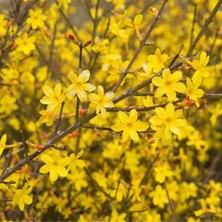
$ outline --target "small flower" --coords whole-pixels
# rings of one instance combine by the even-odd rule
[[[69,73],[69,75],[68,76],[72,83],[68,88],[67,91],[68,91],[67,95],[68,99],[72,99],[73,97],[77,95],[80,100],[84,102],[87,101],[87,95],[86,91],[91,92],[95,89],[95,86],[90,83],[87,83],[90,77],[90,72],[87,70],[85,70],[80,73],[79,77],[74,73],[73,72]]]
[[[44,21],[46,20],[46,16],[44,15],[43,14],[42,9],[40,8],[38,8],[34,10],[30,9],[29,12],[29,17],[26,22],[28,24],[30,24],[33,29],[40,28],[44,27]]]
[[[17,189],[15,192],[12,202],[13,204],[17,204],[19,205],[19,209],[22,211],[24,210],[25,204],[29,205],[31,204],[33,200],[31,196],[29,195],[32,190],[32,188],[27,186],[29,185],[27,184],[25,184],[22,189]]]
[[[118,112],[118,117],[120,121],[120,123],[113,125],[112,128],[113,130],[118,132],[123,131],[122,136],[122,141],[125,142],[129,139],[131,138],[132,140],[137,141],[139,140],[139,137],[137,132],[144,131],[148,128],[148,124],[137,120],[138,116],[138,114],[136,110],[134,108],[132,111],[131,109],[129,116],[125,113],[121,111]]]
[[[170,69],[165,69],[162,74],[162,78],[160,77],[155,77],[152,79],[152,83],[156,86],[158,86],[157,90],[155,92],[154,96],[156,97],[160,97],[166,94],[170,101],[171,100],[175,100],[176,98],[176,92],[184,93],[186,89],[185,85],[184,84],[179,82],[182,78],[182,73],[179,71],[177,71],[171,74],[171,73]]]
[[[138,39],[141,40],[142,38],[142,37],[139,30],[141,28],[141,24],[143,20],[143,15],[141,14],[139,14],[135,16],[133,20],[133,22],[130,18],[127,22],[127,25],[130,27],[135,29],[136,33]]]
[[[85,162],[82,160],[80,160],[81,155],[82,157],[83,151],[82,149],[76,156],[73,152],[68,158],[69,159],[68,168],[68,172],[70,169],[73,174],[76,170],[76,167],[83,168],[85,166]]]
[[[107,39],[101,40],[97,35],[95,38],[94,45],[92,47],[92,51],[97,52],[95,53],[102,52],[104,53],[107,52],[108,48],[107,47],[109,43],[109,40]]]
[[[49,173],[50,179],[51,182],[55,182],[58,178],[59,176],[64,177],[66,177],[68,173],[68,170],[64,167],[66,166],[70,163],[69,162],[67,158],[61,156],[60,152],[58,150],[54,150],[52,154],[53,155],[46,154],[42,155],[41,159],[45,164],[40,168],[39,172],[45,174],[45,173]]]
[[[96,105],[96,114],[99,114],[101,111],[103,118],[106,114],[106,108],[113,107],[114,105],[112,101],[113,97],[114,97],[114,93],[112,92],[108,92],[104,94],[104,90],[102,86],[98,86],[98,94],[92,93],[89,96],[89,98],[90,102]]]
[[[18,49],[18,51],[20,51],[24,53],[25,55],[29,55],[35,48],[35,44],[34,44],[36,40],[34,36],[29,37],[27,33],[25,33],[25,34],[21,36],[18,38],[16,38],[15,43],[17,45]]]
[[[166,54],[161,54],[161,53],[160,49],[156,49],[156,50],[154,55],[150,55],[147,57],[148,63],[153,69],[154,72],[158,72],[164,68],[165,68],[165,63],[168,59],[168,55]]]
[[[169,202],[166,191],[159,185],[158,184],[155,188],[155,190],[150,193],[150,195],[153,199],[153,203],[156,207],[157,206],[161,208],[164,208],[164,205],[168,203],[169,203]]]
[[[165,108],[165,109],[160,107],[156,108],[155,111],[156,115],[155,115],[150,118],[151,128],[157,132],[154,135],[154,139],[158,139],[157,140],[162,138],[169,139],[171,138],[171,134],[173,133],[179,136],[181,132],[181,127],[183,127],[186,123],[185,119],[182,118],[183,115],[182,110],[176,110],[175,112],[175,109],[172,103],[169,103]]]
[[[56,85],[54,89],[48,86],[43,86],[43,91],[46,96],[43,97],[40,101],[41,103],[49,105],[47,106],[47,110],[52,111],[56,110],[59,106],[60,108],[61,103],[64,101],[65,97],[62,93],[62,87],[60,83],[56,84]]]
[[[191,100],[195,101],[195,102],[197,106],[198,107],[199,107],[199,103],[198,103],[197,99],[201,98],[204,94],[204,92],[201,88],[200,90],[199,87],[201,82],[197,82],[197,79],[192,81],[191,80],[190,78],[187,78],[186,83],[186,90],[185,92],[188,98]]]
[[[209,71],[208,73],[207,67],[206,67],[209,61],[209,56],[207,56],[206,52],[201,52],[200,57],[200,58],[198,61],[197,59],[192,62],[191,64],[192,66],[196,71],[193,76],[193,80],[201,83],[202,79],[202,77],[208,77],[209,75]]]

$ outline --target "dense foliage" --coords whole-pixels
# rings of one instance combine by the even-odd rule
[[[0,176],[0,220],[103,221],[205,221],[222,220],[222,133],[221,121],[222,109],[221,95],[222,83],[221,75],[222,69],[222,34],[221,30],[222,12],[221,7],[222,1],[192,0],[160,0],[156,1],[104,0],[50,0],[10,0],[0,11]]]

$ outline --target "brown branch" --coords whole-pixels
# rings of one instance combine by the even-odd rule
[[[197,4],[194,4],[194,7],[193,18],[191,30],[190,41],[190,48],[191,46],[192,45],[194,36],[193,37],[194,31],[194,27],[196,22],[197,12]]]
[[[61,123],[62,116],[63,110],[65,104],[64,101],[61,105],[60,111],[59,115],[57,119],[55,128],[54,135],[57,135],[58,130]]]
[[[157,153],[157,154],[151,163],[144,176],[141,181],[139,186],[141,186],[145,184],[147,180],[147,178],[156,161],[157,161],[159,157],[159,153]]]

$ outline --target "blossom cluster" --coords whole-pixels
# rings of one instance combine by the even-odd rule
[[[187,1],[187,6],[181,1],[140,1],[112,0],[75,1],[15,0],[0,11],[0,191],[1,205],[0,220],[6,220],[105,221],[210,221],[222,219],[222,204],[221,143],[222,139],[221,128],[222,105],[221,100],[221,51],[222,45],[220,25],[222,14],[220,8],[222,1],[209,1],[199,0]]]

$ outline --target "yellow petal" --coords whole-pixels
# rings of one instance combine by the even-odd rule
[[[39,170],[39,172],[44,174],[49,172],[50,170],[49,166],[47,165],[43,165]]]
[[[54,95],[53,89],[51,87],[47,86],[43,86],[43,91],[45,95],[49,97],[53,97]]]
[[[173,90],[174,90],[180,93],[185,93],[186,92],[186,88],[184,84],[182,83],[177,83],[173,86]]]
[[[24,205],[25,207],[24,203],[22,199],[20,199],[19,202],[19,208],[22,212],[24,209]]]
[[[134,24],[138,24],[137,25],[141,23],[143,19],[143,15],[141,14],[137,14],[139,15],[135,16],[134,21],[133,20]]]
[[[87,93],[85,91],[81,91],[77,93],[78,96],[80,100],[84,102],[87,101]]]
[[[166,92],[166,89],[161,87],[159,87],[155,92],[154,96],[158,98],[159,97],[163,96]]]
[[[43,154],[45,155],[42,155],[41,160],[46,163],[52,163],[53,161],[52,157],[47,154]]]
[[[62,166],[58,166],[57,169],[58,175],[62,177],[66,177],[68,173],[67,169],[66,168]]]
[[[71,81],[71,82],[75,83],[73,82],[77,82],[78,78],[76,74],[72,72],[71,71],[68,75],[68,77]]]
[[[103,97],[104,95],[104,90],[102,86],[98,86],[98,93],[99,97]]]
[[[98,102],[98,98],[99,100],[98,95],[94,94],[96,93],[91,93],[90,95],[89,93],[89,97],[88,95],[90,102],[97,104]]]
[[[134,130],[130,130],[130,136],[132,139],[132,141],[133,139],[136,143],[139,139],[138,133]]]
[[[28,195],[24,195],[23,200],[25,203],[26,204],[31,204],[33,201],[32,197]]]
[[[50,171],[50,180],[51,182],[55,182],[58,178],[58,174],[56,169],[54,168],[53,167]]]
[[[61,93],[62,87],[60,83],[56,84],[54,91],[56,96],[59,96]]]
[[[175,82],[177,82],[182,79],[182,75],[183,76],[181,72],[179,71],[174,72],[171,76],[171,80]]]
[[[95,90],[95,86],[93,84],[89,83],[85,83],[84,85],[84,89],[89,92],[93,92],[91,91]]]
[[[88,81],[90,77],[90,73],[89,70],[85,70],[81,72],[79,76],[79,80],[84,83]]]
[[[110,100],[114,98],[115,94],[112,92],[107,92],[105,95],[105,99],[108,100]]]
[[[129,132],[128,130],[124,130],[122,134],[122,142],[126,142],[129,138],[130,137]]]
[[[116,124],[112,126],[111,129],[117,132],[123,131],[124,127],[123,128],[123,124]]]
[[[138,116],[138,112],[134,109],[132,110],[131,110],[129,115],[130,121],[135,122],[137,120]]]
[[[152,80],[152,82],[155,86],[159,86],[163,85],[164,80],[162,78],[158,77],[154,77]]]
[[[127,123],[128,119],[129,118],[127,114],[121,111],[118,112],[118,117],[122,123]]]
[[[137,121],[135,124],[135,130],[138,131],[143,131],[147,130],[148,126],[148,124],[144,122],[140,121]]]

